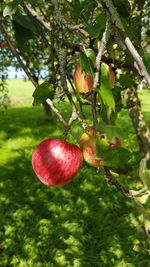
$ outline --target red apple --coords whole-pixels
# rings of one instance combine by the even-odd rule
[[[82,165],[83,159],[82,153],[79,147],[73,144],[71,144],[63,140],[55,139],[46,139],[39,144],[34,151],[32,157],[32,165],[33,169],[37,176],[45,185],[50,186],[57,186],[66,184],[70,182],[76,175],[79,171]]]

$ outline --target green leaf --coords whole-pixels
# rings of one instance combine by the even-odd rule
[[[150,68],[150,53],[144,53],[143,58],[144,63],[147,69],[149,70]],[[150,31],[150,30],[149,29],[149,31]]]
[[[28,51],[29,48],[28,47],[29,43],[28,42],[29,40],[34,39],[34,35],[32,31],[20,25],[17,21],[14,20],[12,21],[15,33],[15,37],[18,44],[18,46],[21,51]]]
[[[101,157],[104,159],[104,165],[111,167],[124,166],[130,158],[130,154],[129,150],[126,149],[122,147],[115,147],[113,148],[112,148],[106,151],[98,151],[98,155],[96,156]]]
[[[32,96],[33,96],[34,99],[33,104],[33,105],[37,105],[42,103],[48,99],[48,98],[53,99],[54,95],[54,90],[48,82],[43,82],[43,83],[36,87],[35,91],[34,91]]]
[[[100,24],[98,23],[93,24],[95,25],[90,24],[87,28],[86,26],[86,31],[90,34],[91,38],[96,38],[100,35],[102,31],[100,27]]]
[[[96,57],[95,53],[92,49],[88,48],[90,49],[85,49],[85,53],[89,60],[90,59],[92,62],[94,66],[96,62]],[[93,66],[92,65],[92,67],[93,67]]]
[[[86,25],[87,24],[91,21],[91,20],[93,16],[94,9],[95,9],[97,5],[97,1],[95,0],[90,1],[88,0],[79,0],[80,4],[82,8],[81,15],[80,13],[79,19],[83,19]]]
[[[147,167],[146,163],[146,159],[144,158],[140,161],[139,170],[139,174],[140,178],[142,181],[145,187],[150,191],[150,171]]]
[[[35,32],[35,28],[33,24],[32,25],[31,21],[27,15],[16,15],[16,13],[13,17],[15,21],[23,27],[30,30],[31,31]]]
[[[122,129],[120,127],[113,125],[99,124],[98,126],[97,124],[96,130],[102,132],[100,133],[105,133],[109,141],[112,142],[114,141],[114,137],[117,137],[122,138],[123,134]]]
[[[121,84],[124,88],[128,88],[132,86],[133,86],[134,82],[132,78],[130,77],[128,76],[130,75],[122,74],[121,73],[119,80],[120,86]]]
[[[28,0],[28,4],[29,2],[31,5],[36,3],[38,1],[36,0]]]
[[[89,57],[87,57],[86,53],[85,53],[81,51],[80,54],[80,61],[82,72],[86,72],[84,73],[91,75],[93,78],[94,76],[94,70],[93,72],[94,67],[92,61]]]
[[[98,88],[98,91],[101,96],[104,103],[105,104],[110,107],[114,110],[115,110],[115,102],[112,91],[110,86],[109,73],[106,68],[104,64],[102,62],[101,66],[100,79],[100,88]]]
[[[90,23],[86,28],[85,30],[89,33],[92,38],[99,38],[97,37],[101,36],[105,29],[106,19],[105,13],[104,15],[103,13],[101,14],[95,19],[94,23]]]
[[[79,18],[81,14],[82,8],[82,6],[79,0],[73,0],[72,3],[71,8],[72,6],[72,15],[73,21],[74,19],[77,24]]]
[[[136,15],[138,16],[133,16],[135,17],[131,18],[131,24],[136,27],[140,27],[141,23],[141,16],[140,15]]]
[[[109,147],[109,143],[106,137],[104,136],[105,137],[101,137],[101,135],[97,135],[96,140],[96,147],[97,154],[98,156],[100,150],[100,154],[102,151],[107,151]]]
[[[130,16],[131,8],[130,2],[127,0],[114,0],[114,4],[117,9],[118,12],[121,17],[123,17],[128,18],[126,17]]]
[[[150,30],[147,30],[146,33],[147,36],[150,37]]]
[[[14,9],[23,1],[21,0],[15,0],[11,2],[4,8],[3,12],[3,16],[6,17],[7,15],[11,15],[14,11]]]

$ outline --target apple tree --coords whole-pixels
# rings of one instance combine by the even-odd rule
[[[0,46],[2,51],[3,44],[7,44],[12,65],[18,68],[22,68],[35,87],[33,104],[43,104],[46,110],[50,109],[58,118],[64,126],[64,139],[66,140],[68,134],[73,134],[74,125],[78,124],[82,131],[79,143],[85,161],[96,169],[102,169],[107,177],[108,182],[112,184],[129,198],[141,193],[126,189],[123,185],[117,182],[113,171],[117,172],[120,167],[130,158],[130,151],[121,145],[120,134],[121,129],[116,124],[117,115],[123,109],[128,109],[136,133],[141,155],[141,159],[139,175],[143,182],[142,191],[147,192],[150,188],[150,132],[143,115],[137,89],[141,84],[150,89],[149,60],[150,41],[149,37],[150,33],[149,28],[150,21],[149,16],[150,12],[149,1],[145,0],[76,0],[59,0],[43,1],[27,0],[29,1],[15,0],[11,1],[3,0],[0,5],[1,9],[0,31],[2,40]],[[65,98],[70,104],[71,113],[69,119],[65,118],[60,108],[55,106],[55,97],[59,98],[61,103]],[[86,109],[90,110],[91,116],[87,115]],[[45,81],[39,85],[39,78]],[[3,49],[2,54],[6,56]]]

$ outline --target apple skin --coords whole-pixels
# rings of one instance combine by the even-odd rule
[[[87,131],[83,133],[81,137],[79,143],[80,141],[80,147],[82,151],[84,160],[91,166],[98,168],[102,166],[103,164],[103,159],[96,156],[96,140],[95,131],[93,126],[91,126]]]
[[[86,74],[83,72],[81,72],[81,67],[80,63],[78,63],[75,70],[74,75],[74,81],[75,87],[79,94],[80,93],[87,93],[93,89],[93,79],[91,75],[87,74]]]
[[[32,155],[32,166],[34,171],[41,182],[48,186],[60,186],[69,183],[76,175],[79,171],[82,165],[83,159],[82,153],[79,147],[73,144],[71,144],[63,140],[57,139],[47,139],[43,141],[35,148],[35,149]]]

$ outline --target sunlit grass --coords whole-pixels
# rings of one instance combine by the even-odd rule
[[[7,85],[9,92],[9,94],[11,98],[14,97],[28,97],[32,96],[32,94],[34,90],[34,85],[29,81],[24,80],[20,79],[9,79],[11,80],[7,80]]]

